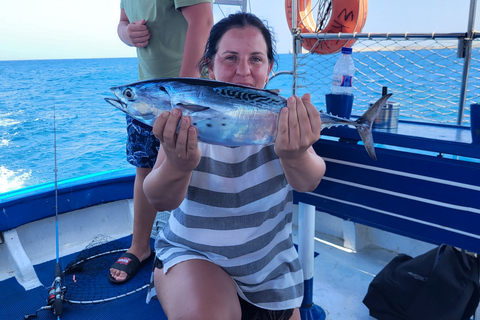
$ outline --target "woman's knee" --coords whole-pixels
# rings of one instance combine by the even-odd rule
[[[160,302],[169,320],[174,319],[213,319],[226,320],[232,319],[241,320],[241,312],[240,305],[236,290],[236,286],[230,276],[226,274],[224,270],[208,261],[202,260],[188,260],[173,266],[165,275],[161,269],[155,269],[155,285],[157,294]]]

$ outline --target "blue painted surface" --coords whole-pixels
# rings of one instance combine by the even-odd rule
[[[315,205],[317,210],[329,213],[338,217],[417,239],[437,244],[446,243],[477,252],[480,252],[480,189],[480,163],[436,157],[400,151],[377,148],[378,161],[371,161],[362,146],[350,143],[341,143],[325,140],[321,140],[314,146],[317,152],[327,160],[327,171],[325,177],[313,193],[295,193],[295,200]]]
[[[326,315],[325,311],[321,308],[313,304],[313,305],[307,308],[300,308],[301,319],[304,320],[324,320],[326,319]]]
[[[302,303],[302,307],[309,308],[312,304],[313,306],[313,276],[312,278],[304,280],[304,295]]]
[[[167,319],[158,301],[154,300],[146,305],[146,288],[131,295],[115,300],[103,303],[81,305],[64,302],[62,319],[79,320],[102,319],[154,319],[163,320]],[[0,282],[0,299],[1,303],[0,312],[0,319],[23,319],[25,314],[33,314],[40,308],[46,306],[48,291],[51,286],[54,274],[55,260],[51,260],[35,266],[35,270],[41,283],[45,285],[27,291],[12,277]],[[82,269],[77,276],[78,282],[92,288],[96,294],[105,290],[109,287],[115,288],[116,286],[109,283],[107,279],[108,270],[101,269],[96,278],[82,277]],[[137,281],[141,276],[148,283],[153,262],[145,265],[137,275]],[[38,311],[38,320],[56,319],[51,310]],[[60,258],[63,270],[69,262],[77,258],[78,253]],[[127,245],[131,242],[131,235],[115,241]],[[119,295],[126,292],[124,287],[117,286]],[[88,297],[75,297],[81,300],[88,300]],[[115,258],[116,254],[111,256]]]
[[[134,170],[126,169],[124,170],[115,170],[62,181],[58,182],[58,212],[63,213],[95,205],[113,201],[132,198],[133,194]],[[38,220],[55,215],[55,188],[54,183],[49,183],[30,187],[9,192],[0,195],[0,209],[2,215],[0,219],[0,231],[9,230],[30,222]]]
[[[438,153],[449,154],[480,159],[480,145],[473,145],[472,141],[470,128],[466,126],[449,125],[408,121],[400,121],[397,129],[377,129],[373,130],[374,143],[433,152]],[[348,127],[337,127],[328,129],[322,131],[322,135],[337,137],[348,140],[357,141],[360,139],[356,129]]]

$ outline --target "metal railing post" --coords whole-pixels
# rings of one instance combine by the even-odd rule
[[[296,0],[292,0],[292,31],[291,29],[292,37],[292,41],[293,51],[292,49],[293,57],[293,68],[292,72],[293,72],[292,95],[296,95],[297,93],[298,64],[297,57],[297,49],[299,46],[301,40],[299,36],[299,31],[297,25],[297,10],[298,10],[297,6],[297,2]]]
[[[300,310],[301,320],[326,320],[326,313],[322,308],[314,304],[313,299],[313,284],[314,262],[314,247],[315,225],[315,207],[303,203],[299,203],[298,242],[299,259],[304,273],[304,296]],[[292,23],[293,63],[293,77],[292,94],[297,95],[297,80],[298,76],[297,53],[301,48],[301,40],[299,28],[297,26],[297,0],[292,0]]]
[[[468,24],[467,37],[468,38],[464,39],[465,43],[465,52],[461,87],[459,104],[458,111],[457,124],[460,125],[462,124],[463,120],[466,98],[467,89],[468,83],[468,79],[471,59],[472,43],[473,39],[475,18],[476,6],[476,0],[471,0],[470,3],[469,17]]]

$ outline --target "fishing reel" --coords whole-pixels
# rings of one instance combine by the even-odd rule
[[[60,287],[54,286],[52,287],[51,287],[48,293],[47,306],[51,306],[53,310],[54,314],[59,315],[62,313],[61,302],[64,301],[65,291],[66,293],[66,287]]]
[[[66,290],[66,286],[60,287],[54,282],[48,291],[47,305],[40,308],[33,314],[25,314],[23,319],[33,319],[38,317],[38,312],[45,310],[52,310],[53,314],[59,317],[62,313],[63,307],[62,303],[64,300]]]
[[[65,295],[66,290],[66,286],[61,286],[61,281],[62,273],[61,268],[58,262],[55,267],[55,278],[48,292],[47,305],[38,309],[34,314],[28,314],[24,315],[24,319],[32,319],[37,317],[39,311],[46,310],[52,310],[54,315],[59,319],[62,314],[63,310],[63,303]]]

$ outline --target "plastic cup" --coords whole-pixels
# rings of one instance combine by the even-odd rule
[[[353,105],[354,96],[349,94],[326,94],[326,109],[327,113],[340,117],[348,119],[350,118]]]

